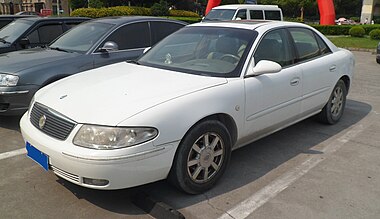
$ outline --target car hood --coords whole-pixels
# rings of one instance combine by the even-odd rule
[[[0,54],[0,72],[7,73],[12,73],[17,74],[17,73],[35,66],[44,65],[48,63],[54,62],[73,57],[80,56],[80,54],[76,53],[70,53],[42,48],[32,48],[34,49],[29,49]]]
[[[95,69],[71,76],[50,85],[40,90],[36,95],[36,101],[45,105],[79,123],[96,124],[115,126],[126,119],[155,106],[193,92],[227,83],[226,78],[219,78],[187,74],[164,70],[123,62]]]

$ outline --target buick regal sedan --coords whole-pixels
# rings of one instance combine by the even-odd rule
[[[276,22],[254,23],[203,23],[190,25],[167,37],[133,63],[119,63],[89,71],[69,77],[48,86],[37,92],[28,112],[22,117],[20,124],[29,157],[38,163],[46,170],[52,170],[56,175],[81,186],[97,189],[115,189],[131,187],[167,178],[177,187],[190,194],[201,193],[211,188],[225,171],[230,159],[231,151],[313,115],[318,114],[321,121],[331,125],[338,122],[343,114],[347,95],[352,80],[354,65],[354,57],[349,51],[335,47],[327,38],[309,26],[297,23]]]
[[[42,87],[53,82],[70,75],[87,70],[127,60],[132,60],[138,58],[148,46],[150,47],[168,35],[185,26],[186,23],[167,19],[152,17],[133,17],[116,17],[93,20],[79,25],[60,37],[51,44],[44,48],[37,48],[9,53],[0,55],[0,115],[22,115],[28,108],[30,102],[35,92]]]

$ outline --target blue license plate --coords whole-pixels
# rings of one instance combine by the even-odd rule
[[[29,157],[44,168],[47,172],[49,167],[48,162],[48,156],[40,151],[36,148],[31,145],[30,143],[26,142],[26,144],[27,156]]]

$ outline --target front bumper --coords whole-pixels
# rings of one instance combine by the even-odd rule
[[[160,180],[166,178],[170,170],[176,149],[180,141],[178,141],[162,145],[156,146],[151,141],[137,146],[114,150],[98,150],[79,147],[72,144],[73,138],[81,125],[77,125],[67,139],[63,141],[55,139],[46,135],[33,126],[29,120],[27,112],[22,118],[20,122],[21,131],[25,141],[28,142],[40,151],[48,156],[49,164],[49,168],[57,175],[75,184],[85,187],[104,190],[128,188]],[[108,185],[102,186],[92,185],[87,183],[85,179],[100,179],[109,181]]]
[[[21,115],[25,112],[27,111],[29,104],[35,93],[39,88],[38,86],[34,85],[29,85],[25,86],[5,87],[0,87],[0,115]]]

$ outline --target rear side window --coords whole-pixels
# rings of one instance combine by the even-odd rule
[[[246,20],[247,18],[247,10],[245,9],[240,9],[237,13],[236,18],[240,18],[242,20]]]
[[[152,45],[156,44],[158,42],[170,34],[176,31],[184,26],[185,25],[177,24],[179,23],[174,23],[158,21],[152,21],[154,22],[150,22],[151,33],[152,37]]]
[[[320,52],[319,50],[319,46],[315,37],[314,33],[310,30],[302,28],[289,28],[290,33],[294,41],[294,42],[298,56],[298,60],[296,61],[304,61],[319,56]]]
[[[250,18],[253,19],[258,19],[262,20],[264,19],[263,12],[262,10],[250,10]]]
[[[317,40],[320,50],[321,55],[327,54],[332,52],[331,51],[330,49],[326,44],[319,36],[315,34],[315,36]]]
[[[138,23],[134,23],[123,26],[118,29],[109,36],[105,41],[105,42],[110,41],[112,41],[118,44],[118,46],[119,50],[134,49],[149,47],[150,45],[150,36],[148,22],[140,22]]]
[[[77,22],[75,23],[71,22],[70,23],[66,23],[66,25],[68,28],[69,29],[70,29],[75,26],[81,23]]]
[[[281,15],[280,11],[274,10],[276,11],[266,10],[265,11],[265,19],[268,20],[281,20]]]

